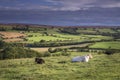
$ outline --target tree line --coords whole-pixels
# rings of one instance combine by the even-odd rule
[[[56,56],[60,56],[60,55],[64,56],[68,56],[71,54],[67,52],[67,49],[63,49],[59,48],[53,49],[49,48],[48,51],[42,53],[32,50],[29,48],[24,47],[22,44],[14,43],[8,43],[1,41],[0,42],[0,60],[11,59],[27,58],[39,57],[43,57]]]
[[[24,48],[24,47],[18,44],[14,44],[6,43],[2,41],[0,41],[0,59],[2,60],[6,59],[10,59],[23,58],[29,58],[39,56],[41,56],[41,54],[28,48]]]

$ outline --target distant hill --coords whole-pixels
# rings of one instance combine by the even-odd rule
[[[0,23],[0,26],[14,26],[27,27],[25,26],[32,27],[41,27],[48,28],[46,27],[51,28],[55,28],[53,27],[57,28],[58,27],[59,28],[60,27],[73,28],[80,28],[78,27],[83,28],[119,28],[120,26],[63,26],[49,25],[44,25],[36,24],[32,24],[18,23]]]

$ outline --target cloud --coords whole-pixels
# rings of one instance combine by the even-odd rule
[[[48,1],[55,5],[56,5],[56,8],[54,10],[69,11],[70,11],[85,10],[90,8],[93,7],[108,8],[120,7],[120,1],[116,0],[46,0]],[[57,5],[62,5],[60,6],[57,7]]]
[[[31,0],[27,1],[23,0],[1,0],[0,5],[0,9],[9,10],[32,10],[36,9],[39,10],[43,10],[58,11],[75,11],[82,10],[86,10],[97,7],[102,8],[113,8],[117,7],[120,8],[120,0],[33,0],[35,1]]]
[[[100,7],[105,8],[112,8],[116,7],[120,8],[120,1],[110,0],[111,1],[102,2],[104,3],[100,3],[96,4]]]
[[[70,11],[74,11],[78,10],[87,9],[89,7],[91,7],[91,5],[87,5],[92,3],[96,1],[95,0],[89,1],[91,0],[46,0],[48,1],[54,4],[54,5],[58,5],[58,4],[62,6],[59,6],[54,10],[68,11],[66,10]]]

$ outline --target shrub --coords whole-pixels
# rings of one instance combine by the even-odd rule
[[[2,50],[0,52],[0,57],[1,61],[3,59],[9,59],[22,58],[29,58],[39,56],[41,56],[39,57],[44,56],[38,52],[35,51],[30,49],[25,49],[27,48],[22,47],[18,44],[13,44],[7,43],[9,44],[3,43],[6,45],[2,45],[1,48]]]
[[[43,53],[36,53],[36,57],[43,57]]]
[[[54,49],[50,48],[49,47],[48,52],[52,53],[64,51],[67,51],[67,49],[57,48]]]
[[[52,53],[57,52],[51,48],[50,49],[49,47],[48,52]]]
[[[33,37],[33,35],[28,35],[28,37]]]
[[[46,42],[46,41],[42,39],[41,41],[40,39],[40,43],[42,43]]]
[[[44,52],[46,53],[43,53],[43,57],[48,57],[52,55],[48,52]]]
[[[0,49],[5,48],[3,47],[8,46],[8,44],[0,40]]]

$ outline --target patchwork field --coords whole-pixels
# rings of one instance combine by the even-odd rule
[[[58,34],[50,34],[46,35],[38,33],[33,33],[29,32],[31,33],[24,33],[27,35],[26,40],[27,41],[23,41],[27,43],[39,42],[40,40],[51,41],[67,41],[65,40],[77,42],[88,41],[88,40],[90,41],[99,40],[103,40],[101,39],[108,40],[113,38],[108,36],[94,35],[84,35],[82,34],[78,35],[64,34],[56,33]]]
[[[22,33],[16,32],[0,32],[0,36],[4,39],[5,42],[12,42],[23,41],[23,39],[21,38],[26,37],[26,35]]]
[[[31,43],[38,42],[42,40],[49,41],[67,41],[65,40],[70,41],[76,42],[91,41],[102,40],[106,40],[113,39],[113,37],[111,36],[104,36],[100,34],[97,33],[114,33],[112,34],[119,32],[119,28],[118,31],[116,31],[110,28],[78,28],[75,32],[74,29],[70,28],[71,29],[64,28],[66,29],[62,28],[64,29],[60,28],[43,28],[45,27],[39,28],[29,28],[31,29],[27,28],[30,30],[26,30],[24,31],[25,28],[23,26],[23,30],[21,29],[17,31],[18,30],[10,31],[1,31],[0,34],[3,40],[7,42],[15,42],[13,41],[17,42],[26,43]],[[69,31],[68,32],[68,33],[61,32],[61,30]],[[80,33],[76,35],[69,32],[73,32],[78,33]],[[20,27],[16,28],[19,29],[19,28]]]
[[[88,53],[75,52],[71,52],[72,55],[71,56],[47,57],[42,58],[45,60],[45,64],[39,65],[41,64],[37,64],[34,62],[34,58],[18,59],[8,60],[4,60],[0,61],[0,69],[0,80],[120,80],[120,68],[119,70],[120,62],[120,53],[118,53],[108,56],[108,55],[92,53],[93,57],[88,63],[80,62],[72,63],[71,60],[72,57],[80,55],[85,55]]]

